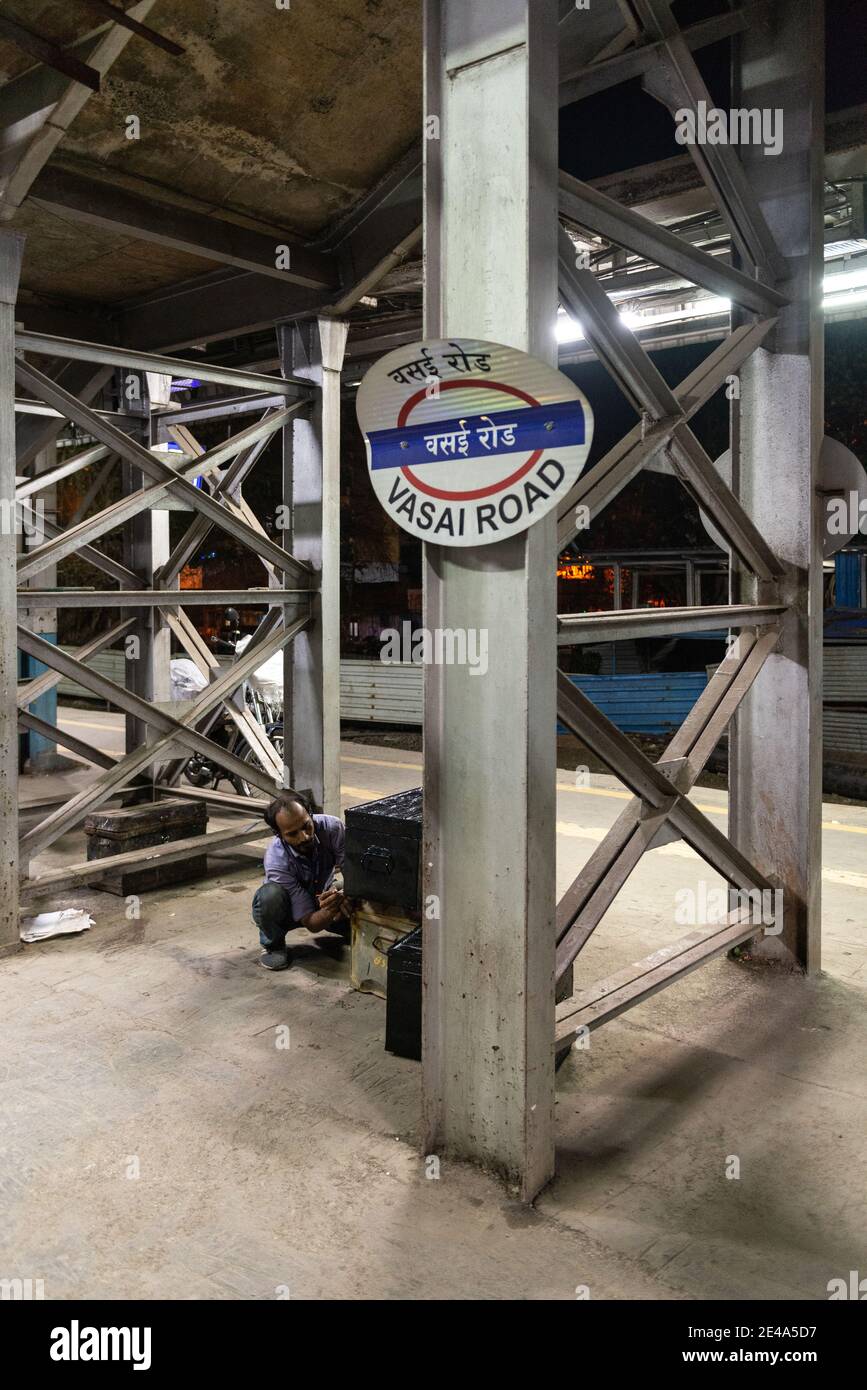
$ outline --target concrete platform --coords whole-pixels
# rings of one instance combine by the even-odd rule
[[[384,1004],[346,989],[347,963],[335,941],[297,933],[294,968],[276,976],[261,970],[248,901],[261,876],[255,859],[235,854],[213,859],[206,883],[145,896],[140,921],[126,921],[122,899],[82,892],[98,924],[85,935],[31,946],[0,964],[0,1277],[44,1279],[46,1298],[465,1298],[572,1299],[583,1285],[594,1299],[826,1299],[828,1279],[867,1269],[865,1015],[867,972],[867,810],[829,805],[825,833],[826,973],[813,980],[719,959],[592,1035],[588,1050],[574,1051],[558,1075],[558,1177],[531,1210],[521,1207],[494,1179],[444,1159],[436,1181],[414,1146],[420,1099],[419,1066],[383,1052]],[[582,955],[580,983],[591,983],[690,929],[674,920],[676,889],[717,881],[685,847],[673,845],[647,856]],[[559,791],[558,878],[564,888],[623,805],[623,792],[606,777],[581,790],[564,771]],[[419,756],[348,743],[343,749],[343,797],[350,803],[419,783]],[[81,835],[54,845],[42,864],[83,857]],[[695,799],[724,816],[725,793],[701,789]]]

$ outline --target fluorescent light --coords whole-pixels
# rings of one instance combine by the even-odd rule
[[[860,289],[854,289],[838,294],[826,295],[823,300],[822,307],[826,309],[834,309],[867,303],[867,281],[865,281]]]
[[[824,277],[823,287],[825,294],[867,287],[867,263],[848,272],[844,271]]]
[[[557,318],[555,328],[556,341],[561,344],[575,342],[584,340],[585,334],[579,323],[560,309]]]

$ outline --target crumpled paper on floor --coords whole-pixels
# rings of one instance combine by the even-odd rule
[[[34,917],[22,919],[20,926],[20,940],[31,943],[47,939],[59,935],[81,932],[91,928],[94,924],[94,919],[84,910],[71,908],[66,910],[42,913]]]

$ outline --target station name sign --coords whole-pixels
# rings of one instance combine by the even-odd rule
[[[593,413],[581,390],[555,368],[513,348],[475,339],[426,340],[394,351],[375,363],[363,380],[357,399],[358,420],[365,438],[371,482],[380,503],[397,524],[420,539],[449,546],[472,546],[496,542],[528,528],[564,499],[585,465],[593,433]]]

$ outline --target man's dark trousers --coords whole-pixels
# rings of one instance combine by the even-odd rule
[[[291,898],[287,889],[274,882],[266,882],[255,893],[252,906],[253,921],[259,930],[260,941],[266,952],[281,952],[286,950],[285,940],[287,933],[295,928],[296,924],[292,915]]]

